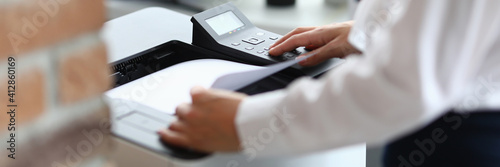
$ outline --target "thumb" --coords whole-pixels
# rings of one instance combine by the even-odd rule
[[[201,86],[196,86],[192,88],[191,88],[190,92],[191,98],[193,104],[205,101],[210,97],[210,94],[208,90]]]

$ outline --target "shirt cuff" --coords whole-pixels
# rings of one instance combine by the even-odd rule
[[[251,160],[257,157],[261,157],[266,156],[266,157],[280,155],[286,153],[284,149],[287,147],[279,133],[283,130],[288,122],[286,113],[279,112],[281,111],[286,112],[286,110],[282,110],[282,102],[286,95],[284,90],[277,91],[266,93],[246,98],[240,105],[236,117],[236,124],[238,133],[243,151],[247,155],[247,159]]]

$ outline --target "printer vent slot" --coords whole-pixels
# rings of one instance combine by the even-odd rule
[[[137,64],[138,63],[145,59],[144,58],[145,56],[143,55],[141,56],[139,56],[126,61],[113,66],[113,71],[120,71],[125,69],[131,65]]]

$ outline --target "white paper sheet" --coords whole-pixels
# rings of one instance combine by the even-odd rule
[[[308,56],[299,59],[285,62],[265,67],[254,66],[222,60],[208,59],[195,60],[182,63],[173,66],[159,71],[106,92],[105,96],[113,101],[110,105],[115,110],[128,105],[128,101],[133,101],[170,114],[174,114],[176,106],[182,103],[191,101],[189,92],[192,87],[197,86],[210,87],[219,89],[236,90],[257,81],[291,66],[308,57]]]
[[[112,109],[118,109],[121,107],[126,107],[128,100],[144,104],[152,108],[172,114],[174,113],[177,105],[186,102],[190,102],[190,97],[189,92],[191,88],[198,85],[208,88],[219,77],[226,74],[235,72],[262,69],[263,67],[247,65],[228,61],[212,59],[200,59],[181,63],[154,73],[113,89],[106,92],[105,96],[113,100],[113,103],[110,104]]]
[[[313,55],[308,55],[297,59],[280,63],[268,66],[267,67],[255,70],[251,70],[227,74],[218,78],[211,87],[218,89],[233,90],[237,90],[262,79],[286,68],[292,66],[305,59]]]

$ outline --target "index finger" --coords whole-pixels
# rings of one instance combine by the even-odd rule
[[[292,50],[297,48],[297,47],[313,45],[318,46],[322,45],[322,39],[317,36],[322,34],[320,34],[309,32],[308,32],[296,35],[294,35],[285,41],[277,46],[271,49],[269,52],[270,55],[274,55],[276,56]]]
[[[271,48],[275,47],[280,44],[282,43],[294,35],[302,33],[309,31],[310,31],[316,28],[317,27],[300,27],[298,28],[297,28],[288,33],[272,45],[269,47]]]

